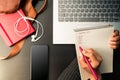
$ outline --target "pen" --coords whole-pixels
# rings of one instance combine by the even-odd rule
[[[79,46],[79,49],[82,54],[83,57],[89,68],[95,79],[96,80],[98,80],[98,76],[97,73],[96,73],[88,60],[88,58],[87,57],[83,55],[82,51],[83,51],[82,47]]]

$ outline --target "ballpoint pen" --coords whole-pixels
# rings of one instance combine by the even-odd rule
[[[93,68],[88,60],[88,58],[87,57],[83,55],[82,51],[83,51],[82,47],[79,46],[79,49],[82,54],[83,57],[90,70],[93,75],[95,79],[96,80],[98,80],[98,76],[96,72]]]

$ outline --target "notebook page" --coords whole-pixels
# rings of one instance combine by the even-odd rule
[[[101,73],[108,73],[114,71],[112,70],[113,68],[113,48],[112,50],[109,46],[109,39],[111,35],[114,30],[114,27],[113,27],[109,25],[108,26],[100,28],[95,28],[97,27],[88,29],[77,30],[75,33],[76,37],[76,47],[77,57],[81,55],[79,54],[81,54],[79,50],[79,46],[81,46],[86,49],[87,48],[92,48],[102,56],[103,60],[103,62],[101,64],[100,69]],[[82,80],[86,80],[89,79],[85,76],[88,76],[86,72],[82,69],[81,68],[79,64],[80,71],[82,74],[82,78],[85,78]]]

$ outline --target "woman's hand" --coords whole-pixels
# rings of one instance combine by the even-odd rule
[[[119,31],[117,30],[115,30],[112,34],[112,35],[109,41],[109,44],[111,48],[115,49],[119,47],[120,41]]]
[[[14,12],[18,9],[20,4],[20,0],[0,0],[0,13],[9,13]]]
[[[99,79],[100,79],[100,75],[101,76],[99,71],[99,67],[102,61],[102,58],[97,52],[90,48],[91,49],[86,49],[82,52],[84,56],[86,56],[88,59],[90,63],[93,68],[97,73],[99,75]],[[79,61],[79,63],[83,69],[87,71],[90,75],[90,80],[95,80],[94,77],[91,72],[88,66],[84,60],[83,56],[80,56]]]
[[[86,56],[88,59],[90,63],[93,68],[97,73],[99,76],[99,80],[101,80],[101,76],[99,71],[99,67],[102,61],[102,57],[94,50],[90,48],[91,49],[86,49],[82,52],[84,56]],[[109,41],[109,44],[112,49],[115,49],[119,47],[120,41],[119,31],[117,30],[115,30],[112,34],[112,35]],[[79,59],[79,63],[83,69],[87,71],[90,75],[90,80],[95,80],[94,77],[91,72],[88,66],[84,60],[83,56],[79,56],[81,57],[77,59]]]

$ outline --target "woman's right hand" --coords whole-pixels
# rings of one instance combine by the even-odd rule
[[[99,80],[100,80],[101,76],[99,71],[99,67],[102,61],[102,57],[94,50],[90,48],[91,49],[84,49],[86,50],[82,51],[83,55],[87,57],[90,63],[93,68],[97,73],[99,77]],[[87,71],[90,75],[90,80],[95,80],[94,77],[91,72],[88,66],[84,60],[83,56],[80,56],[79,61],[79,63],[83,69]]]

